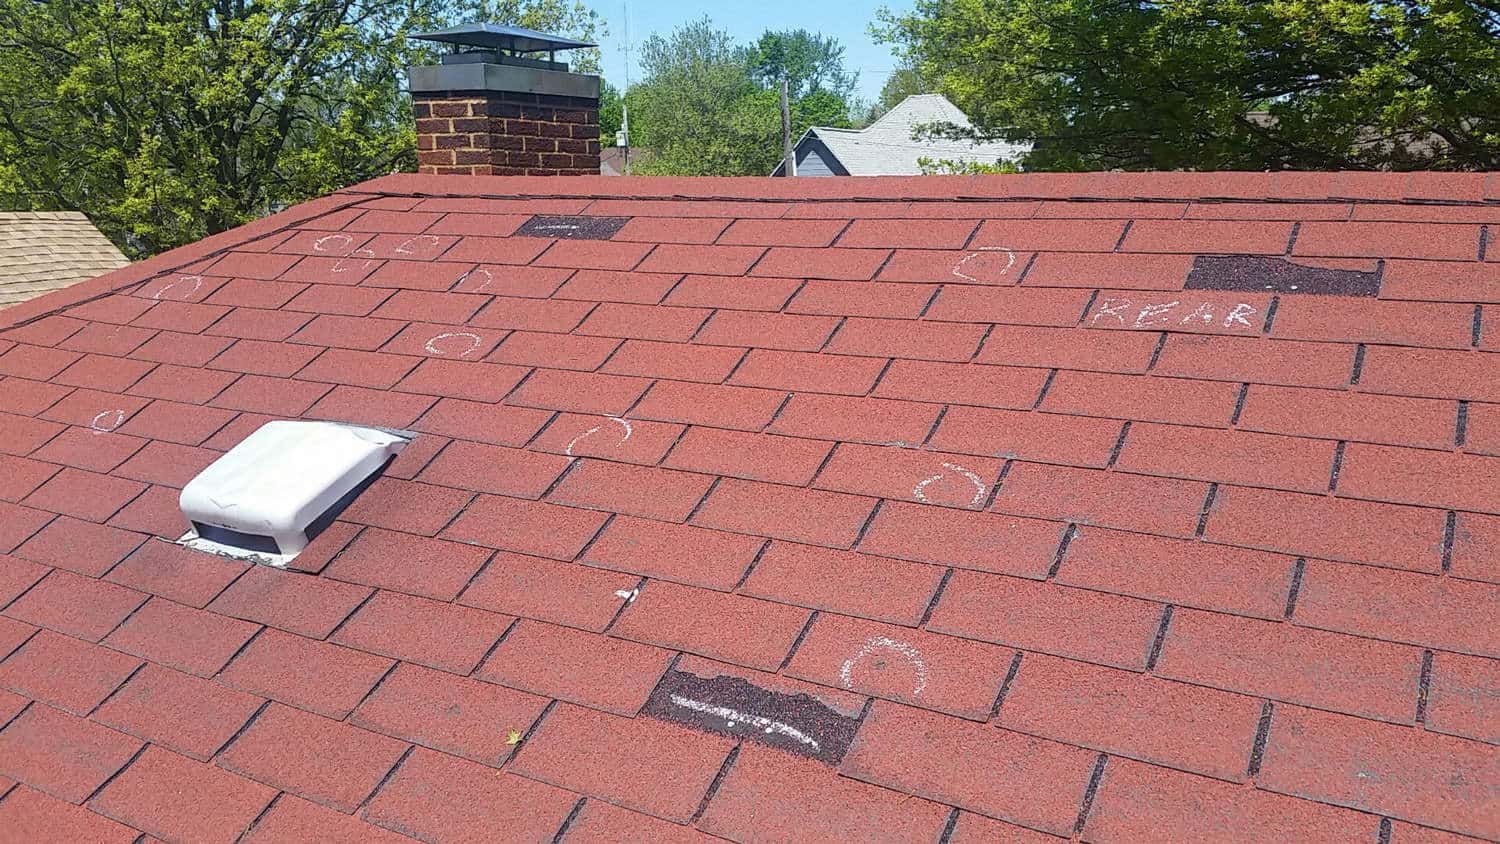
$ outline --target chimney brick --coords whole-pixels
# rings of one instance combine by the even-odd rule
[[[500,91],[432,92],[414,92],[413,114],[416,120],[419,172],[477,175],[597,175],[599,171],[598,101],[590,98]]]

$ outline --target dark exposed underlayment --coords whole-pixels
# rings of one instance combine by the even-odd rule
[[[585,239],[608,240],[628,221],[628,217],[582,216],[533,216],[516,231],[515,235],[567,239]]]
[[[808,695],[778,693],[759,688],[740,678],[724,676],[703,678],[687,672],[675,670],[667,673],[653,692],[641,713],[709,732],[746,739],[832,764],[838,763],[846,752],[860,724],[860,718],[842,715]]]
[[[1369,272],[1308,266],[1279,257],[1255,256],[1197,256],[1185,285],[1186,289],[1247,292],[1271,291],[1286,294],[1332,295],[1364,297],[1375,297],[1379,294],[1381,270]]]

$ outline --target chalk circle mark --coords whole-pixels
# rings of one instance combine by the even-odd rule
[[[971,266],[970,263],[984,256],[999,252],[1004,253],[1005,257],[1004,267],[1000,268],[996,278],[990,281],[997,281],[999,276],[1003,276],[1013,268],[1016,262],[1015,252],[1008,247],[998,246],[979,247],[977,251],[971,252],[956,263],[952,270],[953,276],[977,283],[987,283],[965,271],[965,268],[978,272],[983,262]]]
[[[455,340],[462,340],[467,341],[465,349],[453,356],[463,358],[478,350],[483,342],[480,336],[471,332],[443,332],[426,341],[423,349],[432,355],[445,356],[449,354],[439,347],[444,341]],[[454,343],[447,343],[451,348],[460,344]]]
[[[601,424],[593,427],[579,434],[568,443],[565,449],[565,454],[571,457],[575,456],[573,451],[579,442],[590,437],[598,432],[605,426]],[[620,440],[621,444],[629,440],[633,432],[631,424],[628,420],[618,417],[608,417],[608,420],[617,424],[622,427],[624,434]]]
[[[403,255],[411,255],[416,253],[415,249],[410,247],[419,241],[429,243],[433,246],[439,246],[442,242],[437,236],[429,234],[424,234],[411,237],[404,241],[394,249],[394,254]]]
[[[967,479],[974,486],[975,491],[968,506],[977,507],[983,503],[987,490],[987,486],[981,478],[974,472],[958,464],[943,462],[942,467]],[[947,476],[947,472],[941,472],[918,481],[911,492],[915,499],[923,503],[933,503],[926,497],[926,488]]]
[[[90,423],[90,428],[96,433],[103,433],[112,432],[122,425],[125,419],[125,412],[120,409],[102,411],[95,415]]]
[[[325,245],[331,241],[337,241],[343,246],[348,247],[354,242],[351,235],[339,233],[333,233],[319,237],[313,241],[312,247],[314,252],[326,252]]]
[[[894,654],[901,657],[913,667],[915,674],[915,683],[911,693],[913,697],[920,696],[928,681],[927,668],[919,650],[906,642],[882,636],[869,637],[857,653],[844,662],[840,670],[840,680],[843,687],[848,689],[853,687],[853,672],[862,661],[878,652]],[[884,663],[877,663],[877,668],[884,668]]]
[[[200,275],[184,275],[164,284],[153,293],[150,298],[154,300],[161,300],[168,291],[174,290],[180,286],[186,284],[192,285],[183,293],[181,298],[193,295],[201,288],[204,278]]]

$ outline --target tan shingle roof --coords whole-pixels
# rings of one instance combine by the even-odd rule
[[[0,212],[0,308],[28,300],[49,291],[61,288],[96,276],[130,263],[123,255],[83,214],[76,212]]]

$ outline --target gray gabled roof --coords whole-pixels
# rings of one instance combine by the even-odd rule
[[[811,127],[798,142],[799,147],[813,137],[822,141],[851,175],[916,175],[921,173],[920,158],[992,164],[1001,158],[1014,159],[1029,151],[1031,145],[1002,142],[975,143],[965,140],[934,138],[917,140],[912,136],[917,127],[934,123],[950,123],[964,128],[972,125],[966,115],[941,94],[911,95],[868,127],[858,130],[823,127]]]

